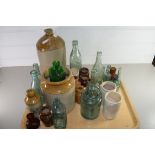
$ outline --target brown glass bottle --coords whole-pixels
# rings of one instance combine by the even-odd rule
[[[40,67],[41,73],[42,73],[48,69],[51,65],[54,60],[60,61],[61,66],[66,67],[66,52],[65,43],[63,39],[59,36],[55,36],[52,29],[44,29],[45,33],[38,41],[36,45],[38,53],[39,63],[40,61]]]

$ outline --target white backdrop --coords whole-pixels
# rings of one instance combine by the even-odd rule
[[[103,55],[102,59],[103,63],[110,63],[114,64],[115,63],[119,64],[126,63],[148,63],[152,62],[153,57],[155,53],[155,27],[125,27],[121,26],[117,27],[113,26],[113,27],[69,27],[52,27],[55,31],[56,34],[61,36],[65,40],[67,53],[67,63],[69,63],[69,56],[72,46],[71,41],[76,38],[79,42],[79,48],[81,52],[83,64],[94,64],[97,50],[103,50]],[[44,34],[43,29],[48,27],[37,27],[31,26],[29,27],[0,27],[0,66],[27,66],[33,63],[38,61],[36,50],[36,43],[39,38]]]

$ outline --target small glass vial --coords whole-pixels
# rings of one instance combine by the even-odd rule
[[[93,81],[90,81],[88,85],[84,91],[83,92],[81,96],[81,114],[84,118],[92,120],[97,118],[99,116],[100,108],[101,104],[102,96],[100,89],[96,86],[96,82],[92,80]]]
[[[39,115],[40,110],[41,106],[40,98],[37,94],[34,89],[28,89],[26,92],[26,96],[24,100],[26,105],[27,105],[28,108],[31,113],[35,113],[33,114],[38,117]]]
[[[61,102],[59,98],[55,98],[52,105],[53,119],[54,127],[59,129],[63,129],[66,128],[67,121],[67,117],[65,105],[62,103]]]
[[[73,40],[72,43],[72,48],[73,46],[70,56],[70,68],[72,72],[73,76],[77,77],[79,73],[79,70],[82,66],[81,54],[78,48],[78,41],[77,40]]]
[[[96,61],[92,69],[96,70],[96,75],[97,73],[98,80],[97,80],[99,84],[101,84],[103,80],[103,70],[102,57],[102,52],[100,51],[97,52]]]
[[[45,101],[45,98],[40,86],[40,80],[38,76],[39,76],[38,72],[36,70],[32,70],[30,73],[32,78],[31,88],[33,88],[40,97],[42,105]]]

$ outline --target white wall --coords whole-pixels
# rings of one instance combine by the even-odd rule
[[[77,39],[79,42],[79,47],[82,55],[82,59],[84,64],[92,64],[95,62],[96,52],[98,50],[103,50],[103,63],[148,63],[152,62],[153,56],[155,53],[155,27],[102,27],[53,27],[56,33],[62,37],[65,40],[67,52],[67,62],[69,62],[69,56],[71,49],[71,43],[73,39]],[[44,34],[43,29],[47,27],[0,27],[0,66],[26,66],[38,61],[35,44],[40,37]]]

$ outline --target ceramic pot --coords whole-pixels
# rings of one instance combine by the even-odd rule
[[[117,92],[107,92],[105,96],[105,104],[103,106],[103,114],[105,119],[114,119],[119,109],[121,102],[121,95]]]
[[[105,94],[108,92],[112,91],[116,91],[116,84],[114,82],[110,81],[104,81],[106,82],[102,82],[101,86],[100,84],[100,89],[102,93],[102,104],[104,104],[105,100]]]
[[[42,80],[41,85],[42,89],[45,94],[46,99],[49,105],[50,104],[51,106],[52,102],[53,104],[54,98],[59,97],[61,101],[62,101],[66,108],[66,112],[68,113],[68,112],[72,111],[75,105],[75,81],[74,77],[71,72],[67,67],[65,70],[65,71],[67,75],[65,80],[58,82],[51,82],[47,79],[46,79],[42,76],[43,79]]]

